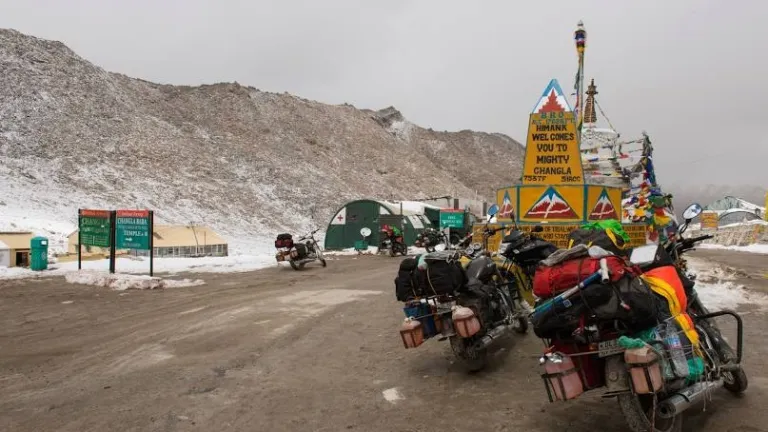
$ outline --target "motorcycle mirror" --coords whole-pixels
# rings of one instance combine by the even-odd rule
[[[535,233],[539,232],[543,232],[543,227],[541,225],[537,225],[533,227],[532,232],[536,232]]]
[[[489,218],[494,216],[498,213],[499,207],[495,204],[494,204],[490,206],[491,207],[487,210],[487,214]]]
[[[697,203],[693,203],[683,211],[683,217],[688,223],[693,219],[698,216],[702,213],[703,209],[701,205]]]

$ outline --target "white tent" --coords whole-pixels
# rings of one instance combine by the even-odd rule
[[[10,247],[4,243],[5,242],[0,241],[0,267],[10,267],[10,263],[11,253]]]

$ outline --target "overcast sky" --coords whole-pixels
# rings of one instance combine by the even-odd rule
[[[0,0],[0,26],[65,43],[82,57],[108,70],[162,83],[193,84],[232,81],[270,91],[287,92],[328,103],[351,103],[360,108],[398,107],[412,122],[439,130],[469,129],[505,133],[524,143],[529,113],[549,80],[556,77],[567,92],[571,90],[577,65],[572,33],[578,20],[583,20],[587,30],[586,77],[596,79],[600,103],[614,126],[628,139],[646,129],[655,145],[658,176],[661,183],[747,183],[768,186],[768,136],[764,98],[768,97],[768,23],[768,1],[754,0],[534,1],[364,0],[274,0]]]

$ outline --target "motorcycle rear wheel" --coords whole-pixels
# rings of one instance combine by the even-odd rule
[[[450,341],[451,347],[455,357],[462,365],[466,369],[470,372],[476,372],[486,367],[488,360],[488,354],[487,349],[477,350],[472,349],[471,347],[474,341],[471,339],[467,339],[456,336],[451,336]]]
[[[636,432],[680,432],[682,429],[683,415],[679,414],[671,419],[660,418],[657,404],[653,428],[651,426],[651,420],[654,415],[653,409],[656,396],[646,395],[637,395],[633,393],[625,393],[617,396],[620,409],[631,431]]]

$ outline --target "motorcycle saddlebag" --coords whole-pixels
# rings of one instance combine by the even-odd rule
[[[395,279],[396,299],[402,302],[406,302],[422,295],[421,287],[418,278],[417,270],[416,269],[418,262],[417,258],[408,257],[401,261],[397,276]]]
[[[298,259],[303,259],[307,257],[308,253],[307,245],[303,243],[298,243],[294,244],[296,250],[298,254]]]
[[[605,290],[610,295],[607,299],[603,299],[597,304],[589,304],[591,311],[598,320],[605,321],[621,321],[631,331],[640,331],[657,325],[660,320],[664,318],[664,300],[652,291],[648,285],[639,277],[631,276],[626,276],[610,284],[586,288],[585,292],[595,289]]]
[[[582,299],[576,296],[572,298],[572,304],[569,308],[561,307],[546,314],[538,315],[531,315],[531,323],[536,336],[543,339],[569,338],[575,329],[579,327],[582,316],[588,311]]]
[[[289,248],[293,246],[293,244],[292,235],[288,233],[283,233],[278,235],[276,240],[275,241],[275,247],[278,248]]]
[[[438,295],[451,294],[460,290],[466,285],[467,279],[465,272],[458,259],[454,259],[451,257],[445,257],[438,253],[427,254],[425,260],[427,264],[427,268],[420,277],[423,285],[423,290],[426,295]]]
[[[576,229],[570,233],[568,237],[569,243],[569,248],[580,244],[584,244],[588,246],[599,246],[605,250],[617,255],[622,256],[626,255],[629,249],[628,246],[620,236],[612,234],[614,232],[601,229]]]
[[[586,278],[600,269],[600,258],[594,258],[586,257],[573,259],[556,264],[552,266],[540,266],[536,269],[533,282],[533,292],[537,297],[547,299],[575,286]],[[626,265],[622,258],[615,256],[608,256],[604,258],[607,260],[611,281],[617,281],[627,273],[633,270]]]

